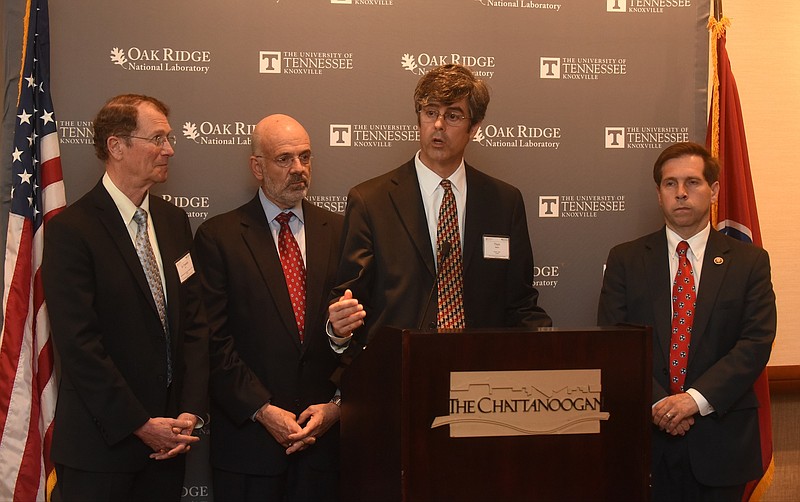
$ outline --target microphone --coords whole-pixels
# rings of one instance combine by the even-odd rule
[[[427,299],[424,310],[417,329],[419,330],[423,329],[423,325],[427,316],[434,292],[437,292],[438,286],[436,278],[435,278]],[[441,242],[441,245],[438,254],[438,265],[440,268],[449,255],[452,249],[452,244],[448,241]]]

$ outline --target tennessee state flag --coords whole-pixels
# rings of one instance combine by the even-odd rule
[[[737,239],[762,246],[755,199],[739,96],[726,49],[726,30],[730,25],[729,19],[722,17],[718,22],[712,15],[707,26],[711,32],[711,59],[714,73],[713,79],[712,103],[709,117],[706,144],[713,155],[719,159],[722,167],[718,205],[712,209],[712,224],[719,231]],[[763,474],[761,479],[748,482],[742,501],[759,500],[771,483],[774,472],[770,399],[766,368],[753,386],[760,403],[759,414]]]

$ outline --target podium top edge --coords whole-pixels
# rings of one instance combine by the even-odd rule
[[[572,333],[602,333],[627,332],[644,331],[648,332],[652,330],[651,326],[625,324],[627,325],[607,326],[573,327],[569,328],[549,327],[527,328],[517,327],[505,328],[501,327],[497,328],[478,328],[456,329],[430,329],[426,330],[416,329],[404,329],[389,327],[387,328],[407,334],[435,335],[446,334],[462,334],[499,333],[561,333],[565,334]]]

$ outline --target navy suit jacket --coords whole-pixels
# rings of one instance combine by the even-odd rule
[[[261,424],[250,419],[266,401],[298,415],[310,405],[330,402],[337,388],[329,379],[338,364],[338,357],[330,350],[325,328],[328,293],[333,284],[337,264],[342,217],[303,201],[304,224],[306,244],[306,318],[304,343],[300,343],[295,319],[278,252],[260,201],[257,196],[245,205],[204,222],[195,235],[195,253],[201,274],[211,333],[211,383],[212,409],[211,460],[215,467],[238,473],[257,475],[277,475],[285,471],[291,459],[303,456],[317,469],[333,470],[338,467],[338,423],[330,429],[312,447],[289,456]]]
[[[354,187],[349,194],[344,226],[342,259],[331,301],[336,301],[348,287],[366,310],[365,327],[356,332],[357,341],[363,344],[382,326],[405,328],[435,328],[437,310],[435,293],[431,294],[436,278],[435,261],[413,159],[397,169]],[[464,304],[467,328],[528,327],[550,326],[553,322],[537,303],[538,293],[532,284],[534,264],[523,199],[518,189],[466,165],[467,192],[463,254]],[[484,259],[483,248],[484,236],[501,236],[510,238],[510,259]]]
[[[203,417],[207,416],[208,338],[197,273],[181,282],[175,263],[190,252],[192,241],[191,229],[185,212],[156,196],[150,195],[150,213],[155,229],[163,265],[173,367],[173,380],[169,389],[166,384],[166,341],[158,313],[143,270],[128,231],[112,198],[100,182],[89,192],[50,221],[46,229],[42,268],[44,288],[60,370],[60,386],[54,424],[52,460],[82,470],[101,472],[139,471],[149,460],[150,448],[131,433],[152,417],[176,417],[179,413],[188,412]]]
[[[757,408],[759,404],[752,385],[767,364],[776,330],[776,311],[768,253],[762,249],[739,241],[712,230],[709,236],[703,262],[684,388],[696,388],[716,410],[705,417],[696,414],[694,424],[682,440],[687,441],[693,470],[698,481],[709,486],[740,485],[762,474]],[[669,374],[668,365],[671,325],[671,293],[666,233],[663,228],[657,232],[615,247],[609,253],[598,310],[598,325],[632,323],[653,326],[653,403],[669,395]],[[653,466],[657,465],[667,441],[676,440],[653,426]]]

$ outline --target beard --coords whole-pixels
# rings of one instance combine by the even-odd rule
[[[310,183],[310,177],[302,174],[292,174],[282,183],[277,183],[269,177],[264,177],[263,189],[266,195],[277,204],[285,208],[293,207],[304,198],[306,197]]]

